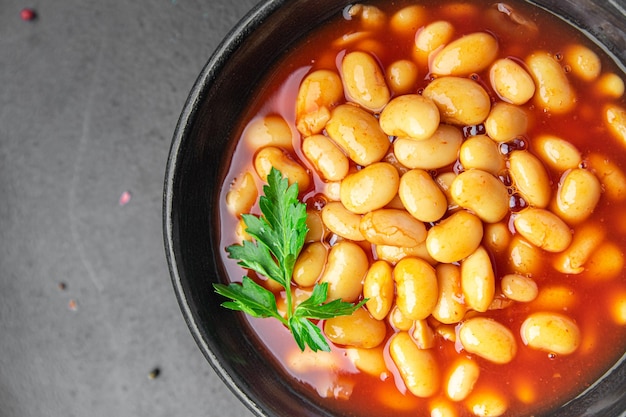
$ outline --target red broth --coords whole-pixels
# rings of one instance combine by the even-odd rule
[[[552,266],[558,254],[538,250],[540,269],[522,272],[509,252],[490,254],[497,282],[506,274],[520,272],[532,278],[539,289],[539,297],[531,302],[509,302],[496,285],[496,298],[502,305],[478,314],[506,325],[516,337],[517,354],[508,364],[496,364],[465,351],[461,345],[445,338],[446,331],[457,337],[458,326],[447,325],[434,332],[435,344],[432,349],[444,382],[454,360],[460,357],[472,358],[479,365],[480,375],[469,397],[457,403],[446,397],[443,387],[434,395],[422,399],[409,392],[390,356],[388,341],[397,330],[387,322],[387,336],[382,345],[386,371],[375,377],[359,370],[352,361],[347,346],[331,345],[332,353],[300,353],[288,331],[276,320],[248,319],[263,346],[301,389],[340,414],[360,416],[483,415],[475,406],[483,393],[494,393],[505,406],[507,416],[533,415],[565,403],[590,386],[623,354],[626,344],[626,275],[622,269],[626,241],[626,225],[621,218],[626,206],[626,190],[610,191],[603,172],[608,162],[626,173],[626,146],[607,126],[603,112],[609,103],[626,109],[625,95],[608,93],[598,80],[584,81],[568,72],[568,80],[578,95],[575,109],[563,115],[545,111],[532,99],[523,106],[531,116],[530,126],[523,138],[528,150],[536,154],[534,139],[543,134],[557,135],[574,145],[582,155],[581,166],[595,173],[603,184],[603,193],[592,215],[586,222],[599,225],[605,232],[603,242],[610,242],[617,271],[609,273],[593,264],[603,262],[600,255],[593,255],[581,274],[562,274]],[[362,19],[338,16],[289,51],[260,85],[240,126],[241,137],[250,122],[271,115],[281,116],[288,124],[293,134],[293,158],[310,171],[313,185],[300,195],[312,211],[319,210],[330,199],[323,194],[329,189],[300,149],[302,137],[296,129],[296,98],[300,84],[306,75],[316,69],[329,69],[340,73],[340,58],[352,50],[366,50],[375,56],[382,68],[399,59],[413,60],[414,35],[426,23],[444,19],[454,26],[454,39],[473,32],[486,31],[496,36],[499,45],[498,58],[511,57],[521,64],[534,51],[548,51],[567,70],[566,47],[573,44],[585,45],[600,57],[603,74],[612,74],[624,81],[624,73],[607,54],[583,35],[552,15],[524,3],[508,2],[519,15],[511,17],[495,3],[432,1],[421,1],[427,16],[417,27],[402,33],[387,28],[373,31],[364,41],[340,42],[343,36],[362,31]],[[581,332],[580,346],[570,355],[558,355],[526,346],[519,335],[522,322],[534,311],[553,311],[563,313],[576,322]],[[232,181],[246,171],[254,173],[253,159],[256,151],[242,139],[236,149],[222,194],[223,201]],[[239,241],[234,232],[238,221],[223,204],[221,208],[223,248]],[[484,87],[493,103],[501,101],[490,85],[488,68],[470,76]],[[426,64],[418,65],[419,76],[411,91],[419,94],[432,80]],[[398,10],[413,3],[400,1],[376,4],[389,19]],[[223,259],[232,281],[236,282],[245,273],[223,251]],[[553,195],[563,174],[548,167]],[[465,138],[483,130],[483,125],[464,127]],[[463,171],[458,163],[433,173]],[[330,246],[338,239],[327,231],[324,243]],[[510,213],[505,220],[512,235],[516,234]],[[376,251],[367,248],[371,263],[376,259]],[[254,175],[258,190],[263,185],[258,175]],[[437,330],[438,323],[431,319],[428,324]],[[259,214],[256,204],[251,212]]]

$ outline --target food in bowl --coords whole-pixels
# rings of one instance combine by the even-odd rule
[[[545,412],[573,398],[597,379],[623,354],[626,343],[626,280],[623,271],[626,230],[619,217],[626,200],[626,109],[622,69],[606,52],[558,19],[525,3],[437,2],[380,4],[356,4],[288,52],[256,91],[240,127],[240,137],[222,193],[221,228],[222,248],[248,240],[241,215],[261,213],[257,198],[272,166],[299,188],[301,201],[307,206],[308,236],[295,266],[289,298],[307,300],[315,283],[327,283],[329,300],[366,304],[351,315],[321,320],[316,325],[331,343],[331,352],[301,351],[281,322],[250,318],[261,345],[296,381],[337,414],[470,416],[527,415]],[[249,273],[251,279],[275,293],[278,309],[285,309],[286,293],[265,276]],[[223,252],[223,260],[234,283],[247,273]]]

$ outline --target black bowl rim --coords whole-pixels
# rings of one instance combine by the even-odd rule
[[[185,103],[174,133],[167,161],[163,199],[163,219],[164,243],[170,276],[179,305],[186,323],[200,349],[220,378],[242,403],[256,415],[261,416],[267,415],[245,391],[240,388],[203,338],[199,327],[193,319],[193,314],[186,296],[176,264],[174,233],[171,222],[176,164],[184,139],[189,131],[189,121],[193,119],[206,86],[212,84],[232,53],[238,49],[244,42],[247,34],[253,32],[270,15],[287,0],[266,0],[258,3],[230,30],[217,47],[205,65],[194,83]]]

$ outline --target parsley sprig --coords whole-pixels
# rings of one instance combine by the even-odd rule
[[[222,306],[260,318],[276,318],[289,328],[299,348],[303,351],[307,345],[314,351],[330,351],[330,346],[317,325],[313,321],[351,314],[363,305],[365,300],[356,305],[338,300],[327,302],[328,283],[319,283],[315,285],[309,298],[294,307],[291,290],[291,280],[297,258],[304,245],[308,229],[306,223],[306,205],[298,200],[299,189],[297,183],[289,186],[287,178],[283,178],[281,172],[273,168],[267,178],[268,184],[263,187],[264,194],[258,202],[263,216],[247,214],[241,215],[247,227],[246,231],[254,240],[244,240],[242,244],[232,245],[227,248],[230,258],[238,260],[239,265],[275,281],[284,288],[287,308],[286,318],[279,313],[274,294],[245,275],[241,283],[214,284],[215,291],[230,300],[223,303]]]

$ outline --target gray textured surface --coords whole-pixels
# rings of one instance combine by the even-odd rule
[[[161,227],[162,180],[171,137],[186,96],[207,58],[230,28],[253,6],[256,0],[220,0],[96,1],[66,0],[23,2],[15,0],[1,0],[0,5],[0,417],[59,416],[250,416],[211,369],[192,339],[176,303],[164,258]],[[30,23],[20,19],[20,10],[27,5],[37,9],[38,18]],[[121,206],[117,200],[125,190],[133,195],[129,203]],[[147,377],[155,367],[161,371],[157,379]],[[76,300],[76,309],[69,308],[72,300]]]

